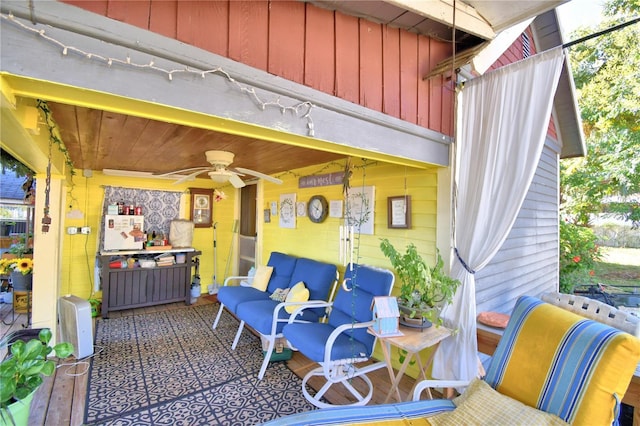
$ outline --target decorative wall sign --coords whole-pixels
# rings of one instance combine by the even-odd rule
[[[346,203],[345,218],[347,225],[355,227],[355,232],[361,234],[374,235],[374,218],[375,188],[372,186],[356,187],[350,189]]]
[[[297,202],[296,207],[297,215],[298,217],[302,217],[306,216],[307,212],[307,206],[306,202],[302,201],[301,202]]]
[[[291,228],[295,229],[296,225],[296,194],[294,193],[292,194],[284,194],[280,195],[280,207],[279,222],[279,226],[283,228]]]
[[[324,186],[337,185],[342,185],[343,183],[344,172],[341,171],[322,175],[318,175],[304,176],[299,178],[298,188],[307,188]]]
[[[398,196],[388,197],[388,228],[392,228],[407,229],[411,228],[411,197],[407,195],[408,196]]]

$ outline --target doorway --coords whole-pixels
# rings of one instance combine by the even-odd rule
[[[257,237],[256,224],[257,188],[257,184],[248,184],[240,190],[240,212],[239,241],[238,272],[241,277],[247,275],[250,268],[255,265],[256,255],[256,243]]]

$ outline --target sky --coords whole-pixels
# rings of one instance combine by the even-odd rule
[[[567,3],[558,6],[557,9],[563,33],[563,37],[565,42],[571,41],[569,34],[580,26],[590,26],[602,21],[601,8],[605,0],[572,0]]]

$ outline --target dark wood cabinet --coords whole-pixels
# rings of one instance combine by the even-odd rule
[[[172,249],[164,252],[160,251],[154,251],[154,255],[166,253],[185,254],[185,262],[166,266],[159,266],[148,268],[137,267],[131,268],[110,268],[110,262],[117,256],[126,256],[134,258],[147,256],[150,254],[144,250],[113,253],[101,253],[99,257],[101,268],[100,276],[102,287],[102,318],[108,318],[109,311],[114,311],[184,301],[188,306],[191,302],[190,289],[192,273],[192,268],[195,267],[196,257],[202,253],[193,249]]]

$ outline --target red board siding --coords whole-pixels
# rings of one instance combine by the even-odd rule
[[[425,127],[429,127],[430,121],[429,111],[433,107],[435,115],[430,119],[437,124],[437,128],[431,127],[435,130],[439,130],[440,124],[440,96],[435,94],[430,94],[431,82],[418,79],[417,120],[417,124]],[[420,76],[426,75],[431,70],[430,51],[430,39],[423,37],[418,37],[418,70],[417,75]],[[431,104],[431,98],[437,96],[438,105],[434,108]]]
[[[440,131],[445,134],[452,134],[453,124],[453,101],[455,93],[454,84],[448,76],[451,72],[448,72],[443,75],[436,76],[428,81],[430,88],[430,115],[429,128]],[[451,47],[450,43],[430,39],[430,56],[433,66],[448,58]]]
[[[382,31],[383,65],[383,79],[382,83],[383,89],[383,107],[382,112],[395,117],[400,118],[400,32],[399,28],[392,28],[385,26]]]
[[[305,11],[304,2],[282,2],[278,1],[270,3],[269,26],[269,48],[268,71],[273,74],[298,83],[304,83]]]
[[[176,39],[177,37],[177,21],[176,23],[177,9],[178,5],[176,0],[169,1],[167,0],[160,2],[154,2],[150,12],[149,29],[154,32],[164,35],[164,36]]]
[[[313,7],[306,7],[306,14],[305,55],[305,84],[316,89],[333,95],[335,84],[335,52],[334,13],[330,11]]]
[[[428,73],[438,62],[450,56],[450,45],[405,31],[317,7],[307,2],[264,0],[247,1],[229,0],[207,1],[185,0],[92,1],[82,0],[63,0],[67,3],[161,34],[290,80],[384,113],[449,135],[453,134],[453,93],[450,82],[439,77],[423,82],[421,76]]]
[[[228,2],[222,1],[205,2],[189,1],[179,1],[178,6],[176,19],[177,35],[177,39],[183,42],[222,56],[228,57],[228,44],[229,6]]]
[[[149,28],[149,20],[151,3],[150,0],[138,1],[109,1],[108,3],[107,16],[114,19],[136,26],[143,28]]]
[[[234,60],[259,69],[267,71],[268,41],[268,2],[256,1],[231,1],[229,4],[229,57]]]
[[[359,103],[359,94],[360,90],[359,85],[359,32],[358,19],[347,15],[337,14],[335,17],[335,34],[337,42],[335,47],[336,51],[335,76],[335,95],[341,98],[355,103]]]
[[[417,101],[418,79],[418,62],[417,58],[418,50],[418,36],[414,34],[402,31],[400,34],[400,118],[406,121],[413,123],[417,123]]]
[[[376,24],[366,20],[359,20],[360,46],[360,72],[359,76],[360,84],[360,104],[373,110],[382,111],[383,105],[383,58],[382,35],[382,28],[380,24]]]

